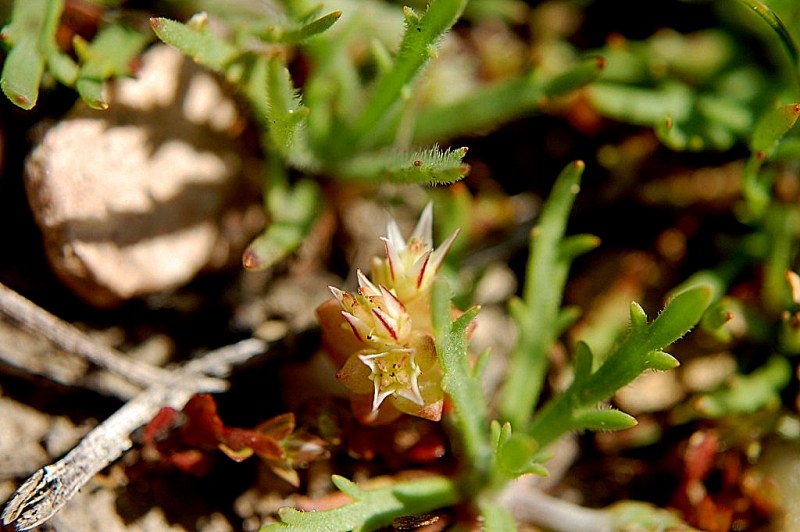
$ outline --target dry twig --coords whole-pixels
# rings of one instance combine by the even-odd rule
[[[122,353],[98,343],[68,323],[64,322],[0,283],[0,311],[20,323],[31,331],[44,336],[59,347],[123,377],[145,389],[92,431],[71,451],[60,460],[37,471],[21,486],[7,504],[2,514],[3,525],[14,524],[18,531],[29,530],[47,521],[87,483],[94,475],[119,457],[133,445],[129,437],[133,431],[150,421],[163,406],[181,409],[193,394],[204,392],[219,392],[227,388],[227,383],[218,377],[226,377],[233,366],[268,350],[266,342],[255,339],[246,340],[211,352],[176,369],[160,368],[126,358]]]

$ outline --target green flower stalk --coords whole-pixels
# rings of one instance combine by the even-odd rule
[[[317,311],[323,334],[323,341],[329,354],[341,367],[336,377],[350,390],[353,409],[358,419],[367,425],[390,422],[405,413],[436,421],[441,418],[444,401],[443,374],[437,355],[431,318],[431,293],[434,279],[459,231],[454,232],[438,249],[433,249],[432,226],[432,204],[424,209],[417,225],[408,241],[404,239],[395,221],[391,220],[387,227],[387,236],[383,238],[386,249],[386,258],[373,258],[371,279],[358,270],[358,290],[352,294],[330,286],[335,299],[323,304]]]

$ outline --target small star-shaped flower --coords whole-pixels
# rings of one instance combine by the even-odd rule
[[[415,349],[394,349],[386,352],[367,355],[359,355],[358,357],[371,371],[369,378],[373,383],[374,388],[373,399],[373,412],[377,411],[386,398],[393,395],[404,398],[420,406],[424,405],[424,400],[420,392],[418,380],[421,370],[415,359]]]

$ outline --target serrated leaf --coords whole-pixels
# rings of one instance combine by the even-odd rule
[[[343,477],[333,475],[332,480],[336,486],[354,499],[351,503],[327,511],[302,512],[292,508],[284,508],[279,511],[281,522],[262,527],[260,532],[278,531],[283,530],[340,532],[370,530],[390,525],[394,518],[423,513],[456,503],[460,497],[458,487],[453,479],[445,477],[433,476],[402,482],[391,482],[388,486],[372,489],[362,489]]]
[[[309,110],[303,106],[299,92],[293,85],[289,70],[280,58],[272,58],[269,62],[267,78],[267,114],[268,134],[274,148],[289,162],[295,166],[309,168],[317,166],[305,141],[304,130]]]
[[[373,140],[380,137],[375,130],[401,99],[402,93],[417,76],[430,59],[430,46],[437,44],[443,34],[449,30],[459,17],[467,0],[432,0],[423,15],[418,15],[410,8],[404,9],[406,25],[401,44],[392,68],[377,80],[363,111],[352,128],[356,139],[342,139],[357,145],[371,146]]]
[[[612,431],[628,429],[637,425],[636,419],[632,416],[616,409],[597,409],[579,413],[573,416],[573,425],[579,429],[586,429],[596,431]]]
[[[580,180],[585,167],[584,161],[575,161],[565,166],[558,176],[542,209],[538,225],[531,230],[529,243],[530,253],[526,266],[522,303],[511,306],[510,310],[519,330],[519,338],[511,356],[511,366],[515,369],[508,374],[502,392],[500,409],[504,418],[509,420],[516,427],[525,427],[538,400],[545,378],[548,358],[547,353],[558,334],[559,317],[564,318],[560,308],[570,262],[560,251],[559,247],[564,238],[568,217],[576,196],[580,190]]]
[[[453,407],[453,422],[459,433],[462,449],[475,471],[481,471],[489,457],[489,421],[486,403],[480,382],[474,378],[469,360],[467,336],[467,329],[479,310],[479,307],[473,307],[451,322],[452,308],[450,286],[442,278],[434,280],[431,297],[431,319],[433,326],[436,350],[444,375],[443,379],[445,390],[449,396]]]
[[[224,39],[216,35],[206,28],[200,29],[176,21],[161,17],[150,18],[150,24],[157,36],[165,43],[177,49],[198,63],[218,72],[223,72],[226,67],[240,55],[239,49]]]
[[[414,183],[426,185],[448,184],[460,180],[468,174],[469,166],[462,161],[467,152],[467,148],[449,149],[441,150],[437,145],[431,148],[411,153],[394,151],[396,150],[367,153],[350,158],[338,165],[335,170],[342,179],[353,180],[380,181],[388,183]]]

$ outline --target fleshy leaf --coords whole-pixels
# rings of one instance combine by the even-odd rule
[[[258,33],[259,37],[268,42],[298,43],[304,41],[329,29],[342,15],[342,11],[336,10],[305,24],[299,25],[285,25],[285,26],[270,24],[265,31]]]
[[[545,95],[554,96],[566,93],[587,85],[599,77],[605,66],[605,60],[601,57],[594,57],[586,60],[574,67],[548,81],[544,88]]]
[[[19,107],[28,110],[34,107],[38,98],[38,92],[46,62],[51,55],[57,53],[55,38],[58,22],[64,7],[64,0],[28,0],[14,2],[10,24],[2,29],[2,40],[10,44],[11,48],[5,59],[0,80],[0,87],[9,100]]]
[[[497,455],[498,465],[511,477],[515,477],[528,472],[528,468],[535,453],[538,449],[537,442],[525,434],[517,433],[512,433],[499,444],[497,451]]]
[[[703,396],[695,403],[695,407],[702,415],[712,418],[717,418],[725,415],[750,414],[762,408],[780,405],[780,391],[789,383],[792,373],[792,366],[787,359],[781,356],[773,356],[765,364],[748,375],[738,376],[727,386],[716,391]]]
[[[637,425],[637,420],[630,415],[615,409],[597,409],[587,411],[574,416],[573,421],[576,428],[597,431],[614,431],[627,429]]]
[[[552,325],[559,322],[563,292],[571,262],[575,253],[589,249],[596,240],[582,236],[573,241],[566,251],[562,248],[569,213],[580,188],[580,181],[585,165],[582,161],[575,161],[564,168],[558,177],[542,210],[538,225],[531,231],[529,244],[530,255],[527,261],[522,301],[514,300],[508,308],[520,334],[510,362],[514,370],[508,374],[502,393],[500,408],[504,418],[508,420],[516,427],[525,427],[536,404],[544,382],[547,365],[547,353],[560,332]]]
[[[672,343],[683,336],[699,321],[711,301],[712,289],[704,285],[700,285],[689,289],[674,296],[661,313],[648,328],[648,345],[653,349],[660,349]]]
[[[306,180],[298,182],[292,189],[270,188],[268,200],[268,210],[273,219],[267,228],[248,246],[243,255],[242,261],[246,270],[261,271],[270,268],[296,250],[310,230],[313,223],[316,220],[321,199],[319,189],[314,182]]]
[[[76,83],[76,88],[82,99],[91,107],[98,109],[104,109],[109,107],[102,94],[102,85],[105,80],[115,76],[124,76],[130,74],[130,63],[141,51],[149,40],[147,35],[121,25],[116,24],[104,27],[91,43],[87,43],[77,36],[72,40],[76,51],[81,61],[81,65]]]
[[[765,112],[757,122],[750,141],[750,147],[753,152],[764,154],[765,158],[769,159],[773,153],[778,143],[783,137],[794,125],[800,115],[800,104],[795,103],[791,104],[773,107]]]

